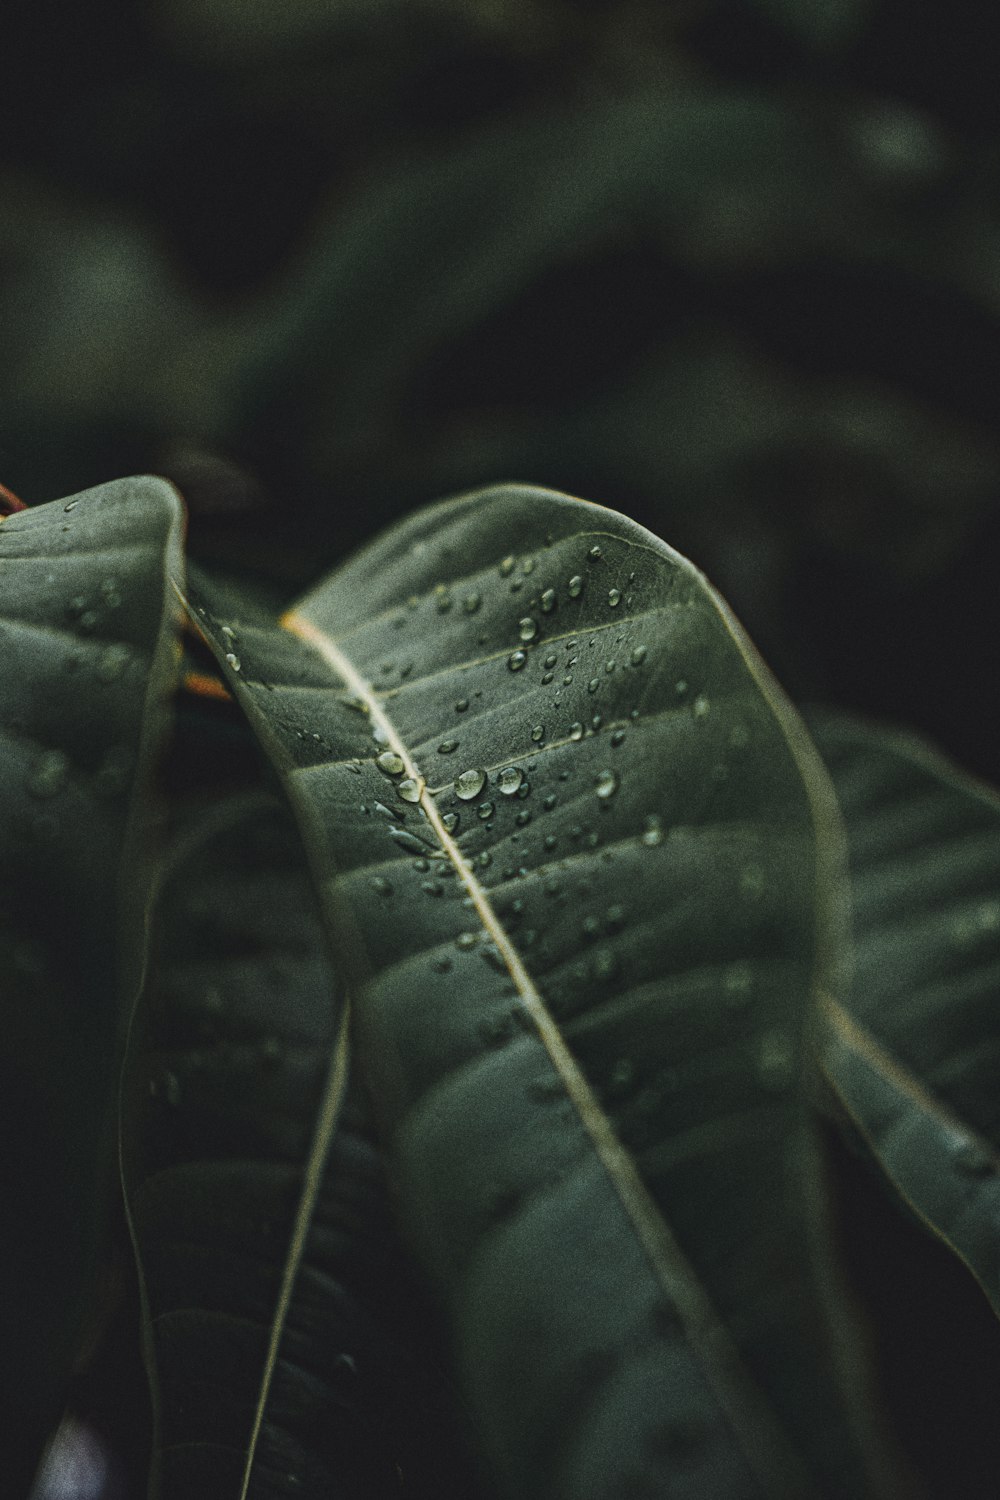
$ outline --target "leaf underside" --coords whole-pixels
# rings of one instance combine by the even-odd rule
[[[811,714],[809,724],[833,777],[848,830],[856,960],[854,980],[846,996],[828,996],[822,1007],[824,1073],[881,1167],[912,1210],[964,1261],[1000,1314],[1000,1107],[996,1087],[1000,1039],[996,1018],[1000,979],[1000,797],[966,777],[916,739],[831,714]]]
[[[451,1404],[452,1395],[431,1353],[434,1336],[425,1296],[403,1256],[388,1215],[383,1174],[362,1095],[347,1086],[342,1054],[343,996],[339,996],[295,826],[280,801],[252,785],[211,805],[192,792],[181,804],[157,914],[153,964],[127,1062],[125,1186],[144,1288],[147,1351],[156,1409],[152,1489],[165,1500],[224,1496],[381,1497],[478,1493]],[[197,748],[208,762],[230,738],[205,712],[186,721],[176,751],[193,764]],[[307,1162],[314,1158],[317,1178],[307,1231],[298,1245],[286,1302],[276,1322]],[[327,1103],[337,1125],[316,1148],[316,1124]]]
[[[164,726],[165,704],[175,671],[175,599],[165,580],[180,567],[180,504],[171,486],[153,477],[115,482],[72,498],[9,515],[0,526],[0,730],[3,769],[0,815],[0,1006],[4,1035],[0,1073],[0,1125],[6,1141],[0,1238],[0,1271],[7,1294],[0,1399],[5,1431],[0,1446],[0,1489],[11,1496],[26,1494],[41,1446],[59,1413],[107,1213],[113,1161],[113,1103],[126,1014],[141,961],[144,870],[142,839],[149,767]]]
[[[808,743],[740,631],[696,570],[644,530],[607,509],[514,485],[434,507],[388,533],[287,616],[285,633],[237,608],[213,613],[210,585],[195,590],[188,605],[283,777],[297,812],[353,994],[360,1058],[380,1122],[403,1226],[448,1302],[457,1366],[493,1466],[512,1496],[861,1494],[864,1489],[825,1358],[811,1275],[806,1219],[811,1167],[796,1079],[818,942],[831,936],[816,838],[831,836]]]

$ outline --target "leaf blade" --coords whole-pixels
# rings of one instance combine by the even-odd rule
[[[840,1481],[829,1452],[808,1480],[721,1337],[691,1342],[664,1291],[581,1122],[605,1068],[616,1017],[607,992],[653,996],[634,1024],[668,1062],[667,1034],[684,1049],[683,1107],[652,1089],[658,1129],[678,1110],[698,1121],[707,1078],[713,1103],[731,1094],[771,1123],[751,1159],[777,1206],[755,1216],[732,1164],[721,1172],[755,1231],[746,1269],[724,1216],[699,1214],[688,1180],[684,1228],[729,1316],[747,1291],[755,1308],[743,1335],[774,1388],[774,1257],[783,1234],[801,1250],[802,1214],[789,1183],[805,1133],[791,1083],[815,949],[816,809],[802,778],[811,768],[809,747],[733,621],[692,567],[644,530],[604,509],[539,491],[514,488],[446,503],[405,522],[297,608],[292,625],[321,643],[321,654],[296,652],[248,613],[214,617],[206,601],[192,606],[222,663],[234,638],[227,677],[287,782],[356,991],[362,1048],[410,1232],[452,1299],[459,1354],[494,1456],[514,1493],[661,1492],[688,1422],[683,1482],[724,1494],[806,1494],[813,1482],[859,1493],[863,1480]],[[581,1265],[578,1281],[611,1297],[620,1315],[610,1328],[544,1245],[549,1236],[566,1256],[584,1201],[604,1236],[598,1272]],[[729,1036],[723,972],[739,968],[740,948],[773,967],[771,988],[761,993],[748,1047]],[[629,894],[629,922],[609,911],[596,923],[594,959],[579,965],[578,899],[597,887]],[[605,1100],[593,1110],[616,1143],[625,1130],[628,1159],[643,1156],[634,1097],[608,1111]],[[705,777],[704,723],[711,752],[754,745],[751,773],[732,755],[733,779]],[[566,1100],[565,1073],[552,1086],[552,1050],[587,1081],[568,1117],[555,1119],[551,1100]],[[558,804],[566,780],[558,854],[522,830],[536,817]],[[635,1458],[615,1451],[612,1412],[639,1412]],[[538,990],[538,973],[546,1004],[535,1018],[556,1017],[549,1054],[522,1000]],[[659,1221],[674,1181],[656,1180],[658,1246],[672,1241]],[[674,1394],[665,1420],[639,1367]],[[591,1404],[601,1415],[589,1432],[565,1430]],[[523,1363],[541,1327],[550,1328],[537,1368]],[[511,861],[484,886],[470,869]],[[550,918],[529,940],[524,912],[541,921],[551,894]],[[795,1295],[808,1305],[802,1264],[795,1264]],[[455,766],[440,786],[429,764]],[[547,1176],[523,1144],[554,1163]],[[649,620],[663,617],[663,638],[649,636]],[[630,925],[638,934],[633,952],[619,933]],[[350,632],[350,659],[340,650],[338,632]],[[773,856],[770,883],[760,860],[765,849]],[[657,943],[672,957],[658,974]],[[627,740],[634,760],[612,759]],[[498,1303],[514,1328],[496,1325]],[[720,1412],[720,1387],[735,1410]]]

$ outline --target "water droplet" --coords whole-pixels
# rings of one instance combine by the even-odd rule
[[[395,822],[397,816],[403,816],[402,813],[398,814],[387,806],[381,802],[376,800],[373,804],[373,810],[390,821]]]
[[[607,925],[610,930],[618,930],[624,925],[626,917],[626,909],[621,903],[615,903],[608,907],[605,918]]]
[[[466,931],[459,934],[455,940],[455,947],[462,951],[467,951],[475,947],[480,939],[481,934],[477,932]]]
[[[444,755],[453,753],[458,747],[459,742],[453,739],[449,739],[441,742],[438,746],[438,753]]]
[[[531,821],[532,813],[527,810],[522,810],[516,816],[515,821],[518,826],[525,826]]]
[[[393,889],[392,884],[385,877],[379,876],[371,876],[369,883],[376,893],[384,897],[388,897],[392,895]]]
[[[703,719],[709,714],[711,706],[710,701],[705,695],[699,695],[695,700],[692,706],[692,710],[693,714],[696,719]]]
[[[454,811],[443,814],[442,823],[446,831],[450,833],[455,831],[460,822],[460,815]]]
[[[515,564],[515,560],[512,555],[508,555],[499,563],[499,572],[501,577],[508,577],[513,572]]]
[[[513,594],[521,591],[524,585],[524,579],[520,577],[516,577],[511,580],[510,586],[510,590]]]
[[[388,776],[394,777],[402,775],[405,769],[405,764],[401,756],[396,752],[387,749],[376,757],[376,766]]]
[[[466,698],[462,698],[455,703],[454,707],[456,713],[463,713],[467,711],[469,707],[469,700]]]
[[[225,656],[225,660],[233,672],[240,672],[241,668],[241,663],[239,658],[235,653],[230,651]]]
[[[477,592],[471,592],[464,597],[462,603],[463,612],[468,615],[475,614],[481,606],[481,595]]]
[[[626,731],[620,727],[611,733],[610,740],[611,747],[618,747],[623,743],[626,737]]]
[[[45,799],[56,796],[66,786],[70,765],[69,759],[61,750],[51,749],[43,752],[36,761],[27,781],[27,788],[32,795],[41,799]]]
[[[582,591],[584,582],[582,576],[578,575],[574,575],[569,579],[568,586],[568,592],[570,597],[574,598],[579,597]]]
[[[545,613],[550,613],[556,608],[557,600],[555,589],[549,588],[543,591],[540,601],[542,611]]]
[[[644,662],[648,654],[646,645],[638,645],[632,650],[630,658],[632,665],[638,666]]]
[[[400,798],[408,803],[416,803],[420,800],[422,785],[421,781],[411,778],[407,778],[398,784],[397,791]]]
[[[486,774],[484,770],[479,768],[471,768],[461,773],[455,784],[456,795],[463,801],[470,801],[478,796],[486,780]]]
[[[549,669],[554,668],[557,662],[557,655],[553,653],[547,656],[544,661],[545,668]]]
[[[444,585],[440,584],[435,587],[435,599],[436,609],[439,614],[443,614],[449,612],[452,606],[452,600]]]
[[[567,674],[563,679],[563,685],[568,686],[572,684],[573,680],[572,674]]]
[[[501,770],[497,778],[497,787],[501,794],[507,796],[512,796],[518,791],[524,779],[522,770],[518,767],[510,766]]]
[[[619,780],[616,774],[610,770],[603,770],[595,780],[596,795],[603,800],[611,798],[617,791],[619,784]]]
[[[600,980],[607,980],[613,977],[617,970],[617,959],[613,951],[609,948],[600,948],[594,955],[594,976]]]
[[[79,497],[76,497],[64,505],[64,513],[70,513],[75,509],[79,502]]]
[[[122,643],[112,643],[103,650],[97,666],[96,674],[100,682],[107,684],[116,681],[124,674],[130,663],[131,655],[129,647]]]
[[[549,685],[553,680],[553,673],[550,671],[544,673],[541,680],[543,685]]]
[[[480,820],[485,822],[494,815],[495,808],[493,802],[489,801],[484,801],[477,809],[477,813]]]
[[[100,585],[100,593],[105,604],[112,609],[120,607],[122,602],[122,597],[118,580],[113,577],[106,577]]]
[[[420,838],[411,832],[393,825],[389,830],[390,836],[399,847],[412,854],[422,856],[426,855],[429,846]]]
[[[675,681],[675,693],[677,697],[684,697],[687,693],[689,689],[689,683],[683,678]]]
[[[576,721],[569,727],[569,738],[573,741],[579,741],[583,738],[584,730],[581,722]]]
[[[614,608],[620,604],[622,597],[621,591],[617,588],[612,588],[609,592],[608,599],[609,605]]]
[[[556,806],[557,800],[555,794],[548,794],[543,801],[543,809],[546,811],[550,811]]]
[[[648,847],[654,847],[660,845],[663,841],[664,836],[660,816],[652,814],[645,819],[644,831],[641,837],[644,845]]]
[[[531,738],[534,743],[541,743],[544,737],[545,732],[543,724],[538,724],[533,727],[531,731]]]
[[[588,682],[587,689],[588,693],[592,694],[596,692],[600,685],[599,679],[595,677]]]
[[[525,616],[520,619],[518,623],[518,629],[519,639],[523,642],[529,642],[535,639],[538,633],[538,626],[536,621],[530,616]]]
[[[448,957],[443,955],[433,960],[433,968],[437,973],[442,974],[449,972],[452,967],[452,960]]]
[[[507,664],[510,671],[515,672],[521,670],[526,664],[528,658],[526,653],[521,650],[517,650],[509,656]]]
[[[425,894],[436,897],[442,896],[444,888],[440,881],[432,880],[426,880],[421,883],[421,889]]]
[[[605,673],[609,675],[615,671],[616,667],[616,662],[614,659],[610,659],[605,662]]]

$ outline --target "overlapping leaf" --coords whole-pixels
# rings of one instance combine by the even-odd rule
[[[5,1296],[0,1411],[0,1490],[15,1497],[26,1493],[41,1444],[57,1417],[90,1284],[112,1168],[114,1094],[127,1008],[137,983],[145,884],[141,841],[150,762],[164,719],[164,701],[176,663],[173,640],[174,597],[165,580],[179,570],[180,505],[174,490],[160,479],[128,479],[5,518],[0,526],[0,742],[4,756],[0,790],[0,1006],[4,1037],[0,1067],[0,1125],[4,1137],[0,1264]]]
[[[697,572],[650,534],[610,511],[542,491],[510,486],[433,508],[390,532],[286,617],[284,632],[232,609],[216,614],[203,587],[190,606],[287,783],[355,995],[357,1032],[405,1227],[449,1300],[457,1364],[497,1472],[517,1497],[858,1494],[864,1491],[826,1361],[810,1276],[806,1211],[812,1183],[797,1085],[800,1041],[818,950],[833,934],[822,847],[835,834],[808,743],[739,629]]]
[[[887,1176],[912,1209],[965,1261],[1000,1314],[1000,1099],[996,1085],[1000,1053],[1000,799],[913,738],[832,715],[814,715],[809,721],[837,788],[848,829],[857,965],[849,995],[827,997],[822,1007],[824,1072]]]
[[[479,1493],[434,1354],[425,1300],[388,1221],[382,1170],[359,1092],[347,1089],[345,1003],[337,991],[298,837],[286,809],[261,791],[247,791],[205,808],[193,797],[175,842],[159,910],[152,976],[130,1052],[124,1122],[126,1190],[144,1289],[147,1353],[155,1396],[154,1492],[168,1500],[224,1500],[225,1496],[412,1497]],[[304,1182],[313,1199],[308,1224],[297,1218]],[[210,760],[217,736],[194,739]]]

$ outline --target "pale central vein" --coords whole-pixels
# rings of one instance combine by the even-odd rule
[[[320,628],[293,609],[281,617],[282,626],[312,647],[357,698],[368,706],[370,719],[383,743],[401,758],[406,774],[420,787],[420,804],[445,854],[455,866],[484,929],[501,956],[523,1007],[527,1011],[629,1220],[655,1276],[675,1306],[696,1353],[701,1357],[706,1376],[740,1436],[749,1460],[769,1482],[774,1482],[775,1464],[787,1480],[794,1476],[797,1494],[805,1494],[809,1486],[755,1385],[746,1377],[738,1349],[645,1186],[634,1163],[565,1042],[556,1023],[470,865],[448,831],[418,766],[376,697],[373,687]]]
[[[345,998],[339,1030],[307,1164],[276,1306],[239,1496],[239,1500],[246,1500],[264,1415],[296,1279],[299,1271],[321,1181],[345,1091],[348,1071],[349,1001]]]

